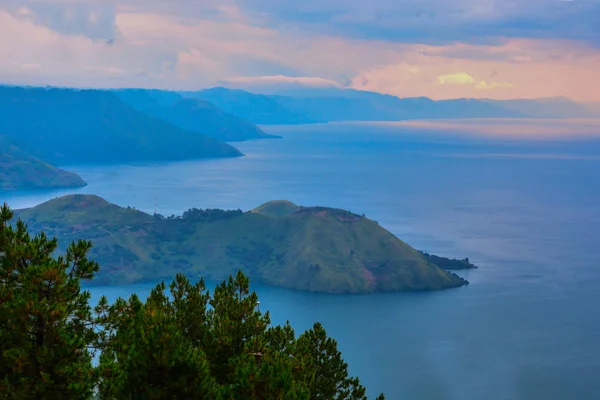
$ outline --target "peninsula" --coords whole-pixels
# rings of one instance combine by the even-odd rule
[[[448,259],[426,256],[408,245],[370,219],[344,210],[322,207],[302,207],[286,201],[273,201],[250,211],[207,209],[191,209],[178,216],[150,215],[132,208],[123,208],[94,195],[70,195],[57,198],[29,209],[16,211],[16,215],[27,223],[33,232],[44,231],[48,235],[57,237],[62,248],[77,239],[91,240],[94,246],[90,255],[102,265],[95,284],[121,284],[172,279],[179,271],[193,278],[222,279],[241,269],[255,281],[265,284],[315,292],[359,294],[382,292],[437,290],[462,286],[469,283],[457,275],[442,268],[442,264],[452,264]]]

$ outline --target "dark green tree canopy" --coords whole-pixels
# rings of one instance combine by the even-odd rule
[[[115,399],[145,400],[156,399],[270,400],[366,400],[366,391],[356,378],[351,377],[335,340],[329,337],[321,324],[317,323],[309,331],[297,336],[288,322],[282,326],[271,326],[269,312],[261,313],[257,294],[251,291],[249,279],[241,272],[221,283],[210,294],[203,280],[193,283],[180,273],[169,285],[159,283],[144,302],[134,293],[127,299],[118,299],[111,305],[104,296],[92,309],[89,292],[81,289],[82,282],[93,278],[100,266],[86,257],[92,243],[81,241],[71,244],[65,254],[56,255],[57,241],[44,235],[30,236],[26,225],[19,220],[10,225],[14,214],[5,204],[0,211],[0,399]]]

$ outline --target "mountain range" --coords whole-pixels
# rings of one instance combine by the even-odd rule
[[[564,97],[543,99],[499,100],[469,98],[436,101],[425,97],[404,98],[373,92],[336,88],[298,88],[290,90],[271,90],[266,94],[251,93],[240,89],[227,89],[221,87],[192,92],[180,92],[184,97],[201,99],[213,103],[226,112],[230,113],[257,124],[295,124],[342,121],[393,121],[413,119],[493,118],[591,118],[600,117],[600,108],[575,102]]]
[[[233,157],[242,155],[238,150],[227,144],[213,138],[194,132],[184,130],[160,119],[151,117],[125,104],[113,93],[107,91],[8,87],[0,87],[0,133],[10,138],[16,146],[52,164],[100,164],[126,162],[161,161],[214,157]]]
[[[225,142],[235,142],[255,139],[278,138],[278,136],[269,135],[255,125],[232,114],[223,111],[210,102],[197,98],[184,98],[178,93],[154,90],[132,89],[114,90],[114,92],[123,102],[148,115],[168,122],[182,129],[203,134]]]
[[[80,90],[74,89],[0,86],[0,134],[8,139],[1,151],[0,175],[4,178],[1,188],[62,187],[80,186],[84,183],[78,178],[51,165],[99,164],[170,161],[193,159],[243,156],[241,152],[227,143],[255,139],[276,138],[255,125],[322,123],[340,121],[391,121],[415,119],[489,118],[600,118],[600,105],[576,103],[566,98],[522,100],[460,99],[435,101],[425,97],[403,98],[372,92],[333,87],[323,88],[298,87],[277,90],[272,88],[264,94],[220,87],[197,91],[180,92],[151,89]]]

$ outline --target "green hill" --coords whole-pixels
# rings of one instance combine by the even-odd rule
[[[53,164],[96,164],[156,161],[171,161],[189,159],[242,156],[239,151],[226,143],[196,132],[186,131],[160,119],[151,117],[125,104],[113,93],[107,91],[8,87],[0,86],[0,133],[10,138],[15,145],[32,154]]]
[[[0,137],[0,190],[21,190],[83,187],[87,184],[76,174],[57,168],[26,152],[11,143],[6,138]]]
[[[277,217],[291,214],[297,211],[299,207],[291,202],[286,200],[275,200],[266,203],[252,210],[252,212],[263,214],[269,216]]]
[[[330,293],[364,293],[418,290],[434,290],[462,286],[468,282],[439,267],[421,253],[409,246],[369,219],[346,211],[322,207],[298,207],[288,202],[270,202],[250,212],[192,209],[177,217],[152,216],[130,208],[124,208],[111,204],[96,196],[74,195],[57,198],[30,209],[18,211],[17,215],[27,222],[33,231],[43,230],[50,235],[57,236],[63,248],[72,240],[79,238],[93,240],[94,247],[91,254],[102,266],[98,281],[105,284],[138,282],[172,278],[178,271],[193,277],[203,276],[208,279],[221,279],[241,269],[253,279],[266,284],[301,290]]]

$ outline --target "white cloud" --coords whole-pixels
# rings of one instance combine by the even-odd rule
[[[486,81],[478,81],[466,72],[458,72],[460,73],[449,74],[438,76],[437,79],[438,84],[443,85],[466,85],[473,86],[477,89],[485,90],[489,90],[497,88],[511,88],[515,86],[509,83],[497,82],[486,83]]]
[[[476,83],[474,78],[468,74],[464,72],[458,72],[460,73],[448,74],[437,77],[437,82],[442,85],[446,84],[465,85],[471,85]]]
[[[496,88],[513,88],[514,86],[513,84],[500,82],[492,82],[488,84],[486,81],[481,81],[475,86],[477,90],[478,89],[488,90]]]
[[[484,89],[488,97],[529,97],[565,95],[590,101],[599,101],[599,94],[588,89],[600,83],[600,76],[590,65],[600,65],[600,53],[598,49],[573,42],[540,40],[507,40],[495,46],[478,46],[458,43],[444,46],[435,46],[330,36],[288,26],[264,25],[265,16],[253,14],[227,0],[221,3],[181,0],[177,7],[154,1],[119,6],[114,17],[114,40],[109,43],[70,31],[53,29],[52,25],[46,24],[27,7],[20,5],[9,12],[0,10],[0,79],[6,83],[98,87],[138,86],[192,90],[225,82],[240,85],[262,84],[313,85],[348,85],[353,88],[377,91],[402,96],[427,96],[437,98],[480,96]],[[92,26],[103,18],[94,8],[91,13],[83,13]]]

